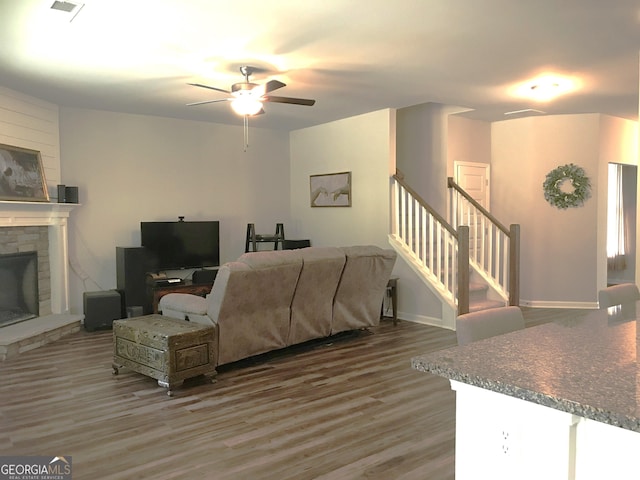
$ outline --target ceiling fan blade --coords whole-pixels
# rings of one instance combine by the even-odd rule
[[[301,105],[306,106],[312,106],[315,104],[315,100],[286,97],[274,96],[266,96],[261,100],[269,102],[282,103]]]
[[[277,80],[271,80],[265,84],[257,85],[250,90],[252,95],[258,97],[262,97],[270,92],[283,87],[287,85]]]
[[[196,102],[186,104],[186,106],[191,106],[207,104],[214,103],[230,101],[232,99],[219,99],[215,100],[211,100]]]
[[[270,80],[264,85],[265,91],[264,93],[268,93],[275,90],[287,86],[284,83],[277,80]]]
[[[202,84],[194,83],[188,83],[188,85],[193,86],[219,91],[225,93],[231,93],[229,91],[215,87],[210,86]]]

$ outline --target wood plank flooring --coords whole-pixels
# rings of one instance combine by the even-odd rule
[[[74,479],[279,479],[454,479],[455,398],[447,380],[415,371],[409,366],[412,356],[455,345],[455,332],[401,321],[395,327],[387,318],[379,327],[328,343],[309,346],[220,368],[216,384],[206,384],[201,378],[188,382],[170,399],[154,380],[126,370],[116,377],[111,374],[112,332],[77,333],[0,364],[0,455],[72,455]],[[556,311],[524,309],[527,325],[536,325],[572,312],[565,310]]]

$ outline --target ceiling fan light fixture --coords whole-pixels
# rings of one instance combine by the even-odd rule
[[[311,106],[315,104],[315,100],[276,96],[269,95],[272,92],[287,85],[282,82],[274,79],[262,84],[253,83],[249,81],[249,76],[256,70],[252,67],[248,66],[244,66],[239,69],[245,78],[245,82],[239,82],[232,85],[230,91],[198,83],[189,83],[189,85],[219,91],[231,95],[225,99],[219,100],[207,100],[199,102],[194,102],[186,105],[199,105],[212,103],[216,103],[222,101],[230,101],[233,111],[240,115],[244,116],[246,121],[248,116],[252,116],[264,113],[263,102],[271,102]]]
[[[250,116],[255,115],[261,111],[262,107],[262,102],[250,95],[239,95],[231,101],[231,106],[234,111],[235,112],[240,115],[246,116],[246,115]]]

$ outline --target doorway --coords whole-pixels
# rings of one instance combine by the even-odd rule
[[[637,182],[637,166],[609,163],[608,168],[607,231],[607,284],[611,285],[630,282],[635,283],[636,246]]]
[[[470,195],[475,200],[486,209],[489,210],[490,200],[490,187],[489,182],[490,168],[489,164],[465,162],[455,162],[455,182]]]
[[[484,208],[489,211],[490,207],[490,196],[489,179],[490,165],[482,163],[462,162],[454,162],[455,176],[455,180],[457,184],[477,202]],[[475,223],[473,220],[469,226],[470,230],[469,233],[470,251],[471,255],[475,257],[484,244],[486,237],[486,232],[482,226],[482,221],[480,217],[475,217]],[[459,218],[458,221],[465,221]]]

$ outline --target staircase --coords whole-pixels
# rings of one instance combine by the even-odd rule
[[[512,225],[507,229],[485,209],[474,200],[449,177],[447,185],[450,193],[449,222],[407,185],[401,175],[395,174],[391,180],[392,225],[389,239],[392,246],[429,288],[442,302],[443,325],[454,328],[456,315],[506,305],[519,305],[519,225]]]
[[[501,299],[494,299],[489,296],[489,286],[481,280],[475,281],[472,280],[469,284],[469,311],[472,312],[505,306],[507,304]],[[471,275],[473,278],[473,269]]]

